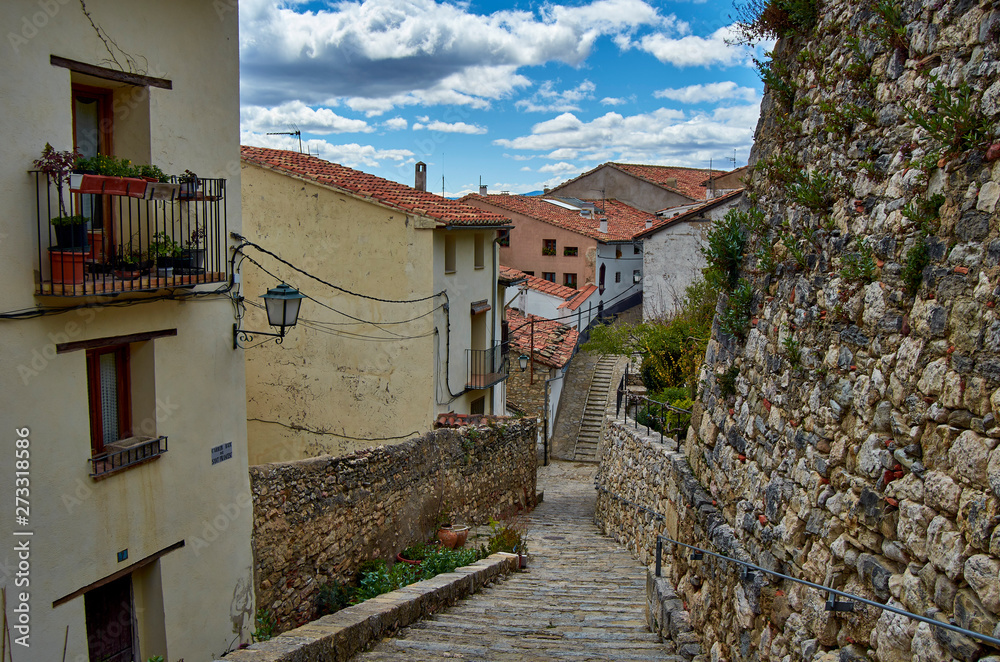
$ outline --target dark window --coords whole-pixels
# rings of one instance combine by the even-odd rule
[[[470,406],[470,415],[485,415],[485,396],[473,400]]]
[[[603,294],[605,287],[605,279],[606,265],[601,264],[599,271],[599,293]]]
[[[620,247],[621,246],[617,247],[616,248],[616,259],[620,259],[622,256],[622,251]]]
[[[615,277],[615,281],[616,283],[620,283],[621,281],[621,272],[616,272]]]
[[[544,239],[543,244],[542,255],[556,255],[556,240],[552,239]]]
[[[573,288],[577,288],[577,273],[564,273],[564,284],[569,287]]]
[[[633,245],[633,254],[638,256],[641,252],[641,244],[637,243]]]
[[[543,272],[543,279],[551,282],[555,282],[555,272]]]
[[[129,365],[129,345],[116,346],[87,350],[88,385],[90,409],[92,451],[95,456],[104,452],[105,445],[131,436],[131,389]]]
[[[505,247],[509,247],[510,243],[510,233],[509,229],[503,229],[499,231],[499,238],[498,245]]]
[[[578,255],[578,247],[564,247],[564,256],[574,257]]]
[[[536,272],[532,271],[525,271],[524,273],[529,276],[534,276]]]

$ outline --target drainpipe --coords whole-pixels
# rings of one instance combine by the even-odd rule
[[[493,254],[491,297],[492,301],[491,310],[493,314],[493,318],[490,326],[491,340],[490,344],[491,353],[495,351],[496,321],[497,310],[496,301],[498,286],[499,239],[499,234],[491,241],[491,250]],[[494,400],[494,386],[490,386],[490,409],[494,410],[492,414],[496,415]],[[502,309],[500,312],[502,319]]]

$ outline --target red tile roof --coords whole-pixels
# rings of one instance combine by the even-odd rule
[[[593,169],[557,186],[550,190],[550,194],[554,194],[567,185],[591,174],[604,167],[611,167],[665,189],[687,197],[693,200],[704,200],[706,196],[706,188],[703,184],[709,177],[725,175],[726,171],[655,165],[632,164],[609,162],[600,165]]]
[[[505,285],[510,285],[516,282],[525,281],[529,276],[525,273],[515,268],[502,265],[499,265],[498,276],[498,281]]]
[[[507,320],[510,326],[511,360],[516,360],[515,354],[525,353],[531,355],[537,363],[552,367],[561,368],[571,359],[579,334],[578,331],[567,325],[541,317],[533,315],[524,316],[521,312],[515,309],[507,309]],[[532,348],[532,325],[527,322],[534,320],[534,345],[529,354],[529,348]]]
[[[568,300],[577,295],[578,291],[573,288],[555,283],[533,275],[526,275],[527,283],[528,288],[533,290],[565,300]]]
[[[579,211],[564,208],[547,201],[551,198],[505,194],[489,194],[485,196],[477,194],[469,194],[460,201],[477,200],[501,209],[520,214],[604,242],[631,241],[635,235],[645,229],[645,221],[653,215],[613,199],[590,201],[597,205],[597,210],[589,217],[582,217]],[[608,233],[601,233],[599,220],[602,216],[608,218]],[[600,212],[603,203],[604,213]]]
[[[477,426],[509,420],[511,417],[506,417],[494,415],[477,415],[457,414],[453,412],[438,414],[435,420],[435,428],[457,428],[467,426]]]
[[[308,155],[292,151],[245,146],[241,146],[241,156],[243,161],[312,181],[370,199],[399,210],[432,218],[444,224],[455,225],[485,226],[504,225],[507,221],[502,215],[485,211],[424,191]]]
[[[652,235],[664,228],[680,222],[696,220],[699,215],[706,210],[737,198],[743,193],[743,189],[741,188],[717,197],[703,204],[691,208],[683,213],[667,218],[659,218],[655,220],[651,228],[638,234],[636,238],[644,238]]]
[[[585,286],[578,291],[574,297],[563,304],[559,304],[558,308],[567,308],[570,310],[577,310],[580,306],[592,293],[598,289],[597,285],[591,284]]]

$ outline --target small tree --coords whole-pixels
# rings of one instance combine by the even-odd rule
[[[34,167],[47,175],[57,186],[59,205],[59,217],[65,217],[69,216],[66,211],[63,194],[63,185],[66,179],[73,169],[77,160],[81,155],[76,150],[68,151],[57,151],[47,142],[40,157],[34,161]]]

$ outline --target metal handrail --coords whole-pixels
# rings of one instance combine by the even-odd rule
[[[827,611],[853,611],[853,605],[835,600],[835,596],[849,599],[935,626],[950,630],[982,641],[1000,647],[1000,639],[979,633],[948,623],[922,616],[859,596],[773,571],[754,564],[678,541],[657,533],[654,573],[656,577],[662,577],[662,541],[683,546],[694,551],[693,560],[700,560],[700,555],[707,554],[728,561],[736,563],[744,567],[798,583],[826,592],[829,596],[826,605]],[[657,520],[666,520],[665,516],[652,509],[635,503],[608,490],[595,482],[595,488],[619,500],[653,516]],[[744,572],[743,579],[750,579],[748,572]]]

